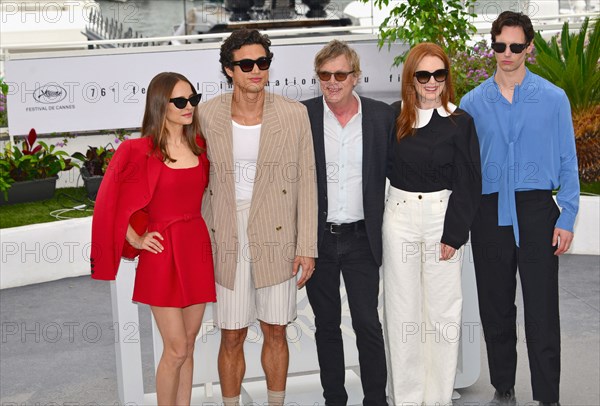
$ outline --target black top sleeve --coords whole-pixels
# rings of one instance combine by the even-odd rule
[[[479,143],[473,120],[467,113],[462,112],[460,119],[464,124],[462,131],[458,132],[454,138],[454,160],[452,182],[452,191],[445,216],[444,229],[441,242],[454,248],[459,249],[468,239],[469,231],[480,202],[482,186]]]

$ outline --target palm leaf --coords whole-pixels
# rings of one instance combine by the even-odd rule
[[[600,73],[598,69],[598,61],[600,57],[600,19],[595,22],[587,44],[586,41],[589,19],[586,19],[578,33],[569,35],[569,24],[565,22],[561,31],[559,44],[555,36],[547,43],[538,32],[534,39],[537,54],[535,63],[529,67],[531,71],[538,74],[563,89],[567,95],[573,109],[578,110],[600,102]]]

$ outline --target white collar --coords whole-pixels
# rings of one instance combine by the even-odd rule
[[[361,100],[358,94],[353,89],[352,94],[354,96],[358,103],[358,109],[356,114],[362,114],[362,105]],[[324,96],[323,97],[324,110],[325,114],[329,114],[330,116],[335,117],[335,114],[332,112],[327,103]]]
[[[430,121],[434,110],[437,110],[438,114],[442,117],[448,117],[456,110],[457,106],[450,102],[448,102],[448,107],[451,112],[447,112],[443,106],[437,107],[439,108],[433,109],[434,108],[424,110],[417,107],[416,106],[417,114],[416,124],[413,128],[421,128],[426,126]]]

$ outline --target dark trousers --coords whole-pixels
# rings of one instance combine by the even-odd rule
[[[365,229],[362,229],[335,234],[325,231],[323,242],[320,246],[314,274],[307,284],[307,294],[315,316],[316,333],[315,333],[321,381],[324,391],[325,404],[329,406],[347,405],[348,396],[344,386],[345,374],[345,367],[341,327],[340,271],[343,276],[358,350],[361,378],[364,395],[363,405],[387,406],[385,389],[387,378],[386,363],[382,329],[377,310],[379,290],[379,267],[372,257]]]
[[[498,226],[498,194],[484,195],[478,212],[473,223],[471,231],[480,313],[487,349],[491,383],[497,390],[502,392],[514,387],[517,361],[516,307],[515,303],[516,285],[516,272],[518,267],[522,289],[525,320],[525,329],[534,401],[559,402],[560,364],[560,330],[558,292],[558,257],[553,254],[556,248],[552,246],[552,237],[559,211],[549,191],[526,191],[515,193],[520,236],[520,247],[516,246],[512,226]]]

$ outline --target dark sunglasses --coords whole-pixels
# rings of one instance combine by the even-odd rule
[[[238,61],[231,62],[233,66],[238,65],[243,72],[251,72],[254,68],[255,63],[260,70],[265,70],[269,69],[271,63],[271,59],[266,57],[261,57],[255,60],[249,59],[245,59]]]
[[[529,45],[526,43],[522,44],[514,43],[509,45],[509,47],[512,53],[519,54],[523,52],[526,48]],[[494,42],[491,44],[491,48],[497,53],[501,53],[505,52],[507,45],[506,43],[500,42]]]
[[[349,74],[354,73],[354,71],[344,72],[334,72],[318,71],[317,75],[321,81],[325,81],[325,82],[330,80],[332,75],[333,75],[336,81],[341,82],[345,81],[347,78]]]
[[[183,109],[187,106],[188,102],[194,107],[198,105],[200,101],[202,95],[201,94],[197,94],[188,98],[181,97],[173,98],[169,99],[169,101],[175,105],[178,109]]]
[[[414,75],[418,82],[422,84],[425,84],[429,82],[431,77],[433,76],[436,82],[443,82],[447,79],[448,71],[447,69],[440,69],[433,72],[425,71],[417,71]]]

